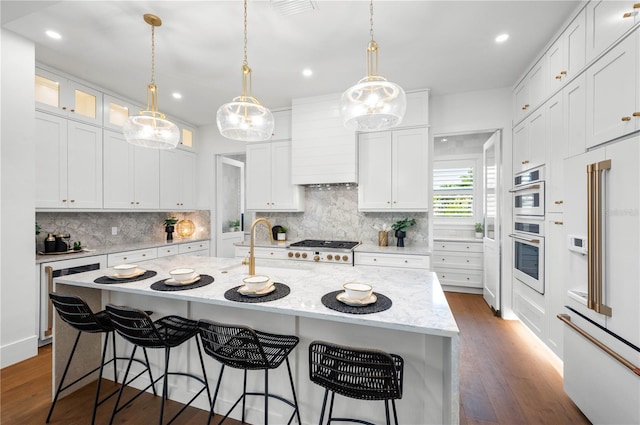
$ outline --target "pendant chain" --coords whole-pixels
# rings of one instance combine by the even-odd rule
[[[151,83],[155,85],[155,26],[152,25],[152,41],[151,46],[152,44],[151,65]]]
[[[370,0],[370,34],[372,42],[374,40],[373,31],[373,0]]]
[[[244,57],[243,64],[246,65],[248,64],[247,57],[247,0],[244,0]]]

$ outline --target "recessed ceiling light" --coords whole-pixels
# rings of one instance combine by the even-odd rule
[[[499,35],[495,38],[495,40],[498,44],[499,43],[505,42],[509,37],[509,34],[504,33]]]
[[[311,77],[313,75],[313,71],[311,69],[307,68],[303,70],[302,73],[304,77]]]
[[[442,138],[441,140],[442,142],[446,142],[449,140],[446,138]]]
[[[62,36],[57,32],[52,30],[48,30],[44,33],[50,38],[58,40],[62,38]]]
[[[173,92],[175,93],[172,93],[173,98],[176,99],[181,99],[182,97],[183,96],[179,93],[177,92]]]

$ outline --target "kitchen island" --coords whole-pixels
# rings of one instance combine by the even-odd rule
[[[318,423],[324,389],[310,382],[308,367],[308,344],[314,340],[323,340],[351,346],[376,348],[401,355],[405,361],[403,398],[397,403],[400,422],[404,424],[457,424],[459,420],[458,356],[459,348],[459,331],[435,274],[424,270],[401,269],[264,260],[258,259],[256,273],[269,275],[273,281],[283,283],[290,288],[290,293],[283,298],[267,302],[251,303],[230,301],[224,297],[225,291],[240,285],[248,270],[235,259],[195,257],[167,258],[140,263],[140,267],[158,272],[154,278],[129,283],[97,284],[93,281],[109,273],[109,269],[98,270],[55,279],[56,292],[76,294],[82,297],[96,310],[109,303],[153,310],[155,319],[172,313],[195,319],[203,318],[227,323],[244,324],[267,332],[298,335],[301,341],[290,358],[302,417],[304,424]],[[390,298],[393,305],[387,310],[370,314],[349,314],[326,308],[321,301],[323,295],[340,289],[346,281],[362,281],[371,283],[375,292]],[[170,269],[185,266],[194,267],[198,273],[212,276],[215,281],[209,285],[180,291],[157,291],[150,288],[153,283],[168,278]],[[355,401],[336,397],[335,412],[341,416],[352,416],[376,422],[385,417],[383,403]],[[56,318],[54,342],[54,381],[58,380],[75,333]],[[215,411],[225,411],[241,392],[242,371],[230,370],[225,375]],[[172,352],[171,369],[183,368],[199,375],[200,370],[194,341]],[[86,361],[74,374],[99,362],[100,350],[99,335],[92,339],[87,337],[80,349]],[[271,372],[270,391],[291,399],[285,367]],[[192,383],[175,378],[170,384],[169,397],[184,403],[193,390]],[[261,423],[263,402],[254,396],[247,401],[248,423]],[[290,412],[286,406],[273,402],[270,408],[270,421],[279,425]],[[210,385],[215,386],[220,365],[212,359],[205,358]],[[262,373],[249,373],[248,389],[258,391],[262,390],[263,377]],[[162,365],[162,352],[150,350],[150,359],[157,376]],[[127,356],[131,348],[118,338],[118,354]],[[207,397],[202,396],[193,404],[207,410]],[[142,378],[134,386],[143,387],[147,384]],[[125,364],[119,361],[118,368],[124,371]],[[107,370],[104,375],[108,380],[113,375]]]

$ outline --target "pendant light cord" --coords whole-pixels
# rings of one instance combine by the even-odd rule
[[[248,65],[247,54],[247,0],[244,0],[244,58],[243,63],[244,65]]]
[[[373,0],[370,0],[370,31],[371,41],[374,41],[373,22]]]
[[[151,84],[155,85],[155,26],[151,25],[152,29],[151,36]]]

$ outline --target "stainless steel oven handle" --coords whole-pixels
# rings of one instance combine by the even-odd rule
[[[540,189],[540,184],[534,183],[536,184],[530,184],[525,186],[521,186],[514,188],[510,190],[510,193],[513,193],[528,190],[536,189]]]
[[[541,243],[539,239],[526,238],[522,236],[515,234],[510,234],[509,237],[511,237],[515,239],[521,240],[532,243],[537,244]]]

